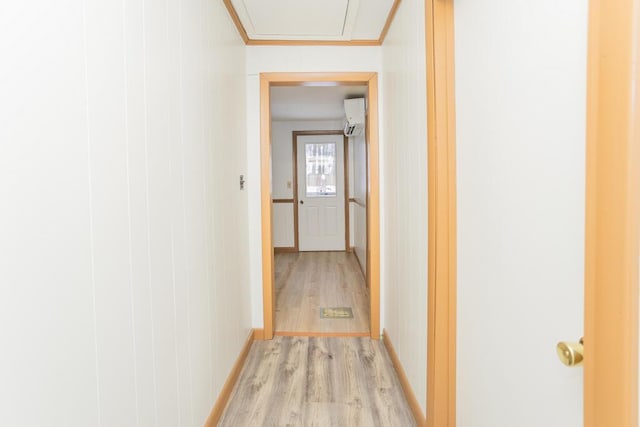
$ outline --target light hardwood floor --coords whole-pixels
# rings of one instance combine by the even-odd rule
[[[369,331],[369,297],[362,272],[354,254],[346,252],[302,252],[276,254],[275,259],[276,306],[275,325],[276,333],[361,333],[365,336]],[[320,307],[352,307],[354,319],[321,319],[320,314]]]
[[[340,426],[359,427],[387,426],[408,427],[416,425],[391,362],[382,342],[368,338],[302,337],[276,337],[271,341],[255,341],[218,426],[224,427],[265,426]]]

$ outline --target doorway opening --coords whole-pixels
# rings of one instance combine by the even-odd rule
[[[342,96],[365,96],[366,86],[314,88],[296,87],[286,91],[272,90],[272,107],[281,113],[272,115],[272,184],[273,204],[272,213],[275,268],[275,335],[309,335],[328,334],[362,336],[369,336],[369,296],[366,284],[366,204],[358,201],[365,199],[366,179],[366,151],[364,134],[347,138],[342,130],[291,130],[305,128],[342,127]],[[307,95],[306,102],[315,102],[320,96],[328,101],[322,109],[307,107],[305,113],[299,113],[300,104],[292,104],[291,100],[298,101],[301,94]],[[286,120],[306,117],[317,119],[337,118],[337,121],[322,121]]]
[[[379,206],[377,73],[267,73],[261,75],[261,188],[264,339],[270,339],[275,335],[352,336],[370,336],[377,339],[380,335],[379,296]],[[297,128],[274,123],[278,108],[272,104],[273,90],[302,86],[312,88],[326,88],[361,87],[367,102],[366,124],[362,141],[362,158],[366,166],[361,198],[353,197],[353,160],[355,144],[342,135],[342,116],[334,126],[319,123]],[[349,284],[362,287],[363,300],[344,307],[352,293],[348,288]],[[316,286],[303,301],[300,297],[305,285],[322,282],[324,295],[331,297],[323,299]],[[362,214],[360,244],[355,244],[354,209]],[[290,161],[290,167],[279,168],[273,163],[284,157]],[[288,152],[282,153],[282,134],[288,135]],[[352,316],[360,320],[345,328],[345,318]],[[282,286],[291,288],[284,294]]]

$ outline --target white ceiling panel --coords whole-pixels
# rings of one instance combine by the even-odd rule
[[[248,41],[254,40],[263,41],[267,40],[302,41],[328,41],[347,42],[353,40],[378,41],[395,2],[401,0],[223,0],[228,6],[232,15],[236,15],[240,23],[239,28],[241,33],[246,33]]]
[[[350,0],[243,0],[247,13],[252,25],[255,36],[276,36],[280,37],[303,36],[342,37]]]

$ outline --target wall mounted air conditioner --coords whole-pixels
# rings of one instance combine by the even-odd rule
[[[356,136],[362,134],[365,124],[365,98],[357,98],[353,99],[344,99],[344,106],[346,117],[346,123],[344,127],[344,132],[345,136]]]

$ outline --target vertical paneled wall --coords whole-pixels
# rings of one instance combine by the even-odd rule
[[[135,425],[202,426],[250,330],[247,248],[247,196],[238,187],[238,174],[246,173],[244,48],[221,2],[199,0],[127,1],[65,0],[54,2],[35,0],[0,5],[0,117],[0,198],[0,315],[3,349],[0,353],[0,425],[131,426]]]
[[[383,46],[384,110],[382,121],[384,126],[382,163],[383,173],[382,225],[383,229],[382,253],[385,309],[384,326],[388,332],[417,397],[424,407],[426,403],[426,331],[427,296],[427,155],[426,110],[425,22],[424,2],[402,2]]]

